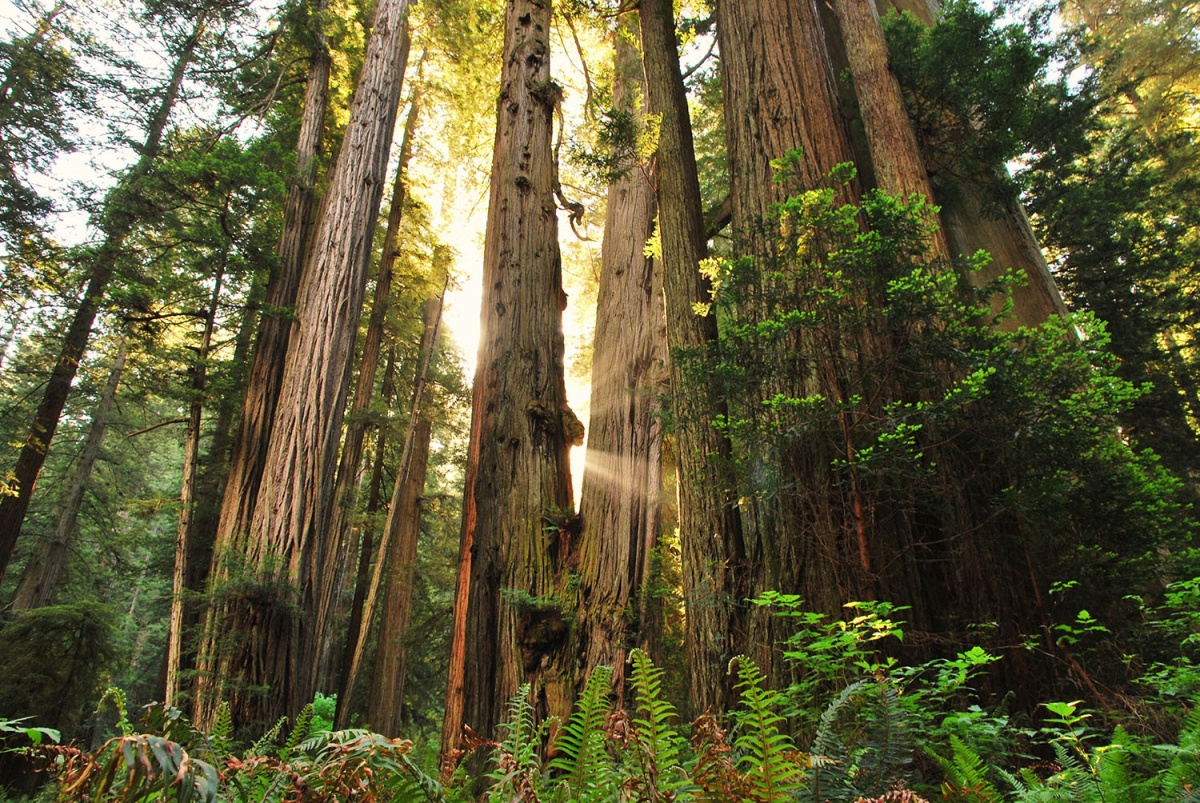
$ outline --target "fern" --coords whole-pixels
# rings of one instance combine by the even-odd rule
[[[1164,746],[1171,756],[1171,763],[1160,779],[1160,788],[1163,800],[1178,801],[1182,803],[1200,803],[1200,704],[1196,704],[1186,717],[1178,737],[1176,745]]]
[[[285,743],[279,754],[281,760],[286,761],[299,744],[309,738],[311,734],[311,725],[314,713],[313,705],[309,703],[300,711]]]
[[[630,680],[634,692],[635,714],[632,721],[631,748],[625,755],[632,755],[636,776],[629,780],[643,799],[655,801],[674,797],[688,782],[681,764],[683,742],[670,724],[678,715],[670,702],[661,698],[661,684],[664,670],[655,666],[647,654],[638,648],[629,653],[632,669]]]
[[[569,799],[583,802],[610,798],[614,791],[614,773],[606,750],[607,734],[605,726],[609,716],[609,693],[612,675],[611,667],[598,666],[592,672],[570,719],[559,731],[554,744],[554,757],[548,764],[552,771],[563,773],[561,783],[569,794]]]
[[[848,753],[838,733],[838,724],[856,697],[869,687],[873,681],[861,680],[846,687],[829,703],[819,719],[817,732],[810,751],[809,762],[812,770],[809,787],[809,799],[816,801],[848,801],[859,797],[851,781]]]
[[[495,767],[486,774],[492,785],[489,798],[496,801],[530,797],[535,794],[540,778],[540,766],[538,751],[548,723],[538,726],[535,721],[535,711],[530,701],[531,687],[526,683],[520,687],[516,695],[508,701],[506,718],[499,727],[505,734],[500,743],[487,743],[495,749]]]
[[[213,751],[218,755],[230,752],[232,747],[233,725],[230,705],[226,700],[219,704],[215,720],[211,730],[210,737]]]
[[[740,763],[754,799],[766,803],[789,798],[800,786],[803,776],[800,766],[796,761],[797,752],[790,738],[778,727],[785,719],[777,713],[781,695],[765,688],[763,675],[757,666],[746,656],[738,656],[732,660],[737,664],[742,708],[737,717],[743,733],[735,739],[734,746],[743,753]]]
[[[265,756],[274,751],[273,746],[278,740],[280,734],[283,728],[288,722],[288,717],[282,717],[257,740],[252,745],[246,756]]]
[[[951,734],[949,738],[952,754],[949,760],[937,755],[933,756],[944,772],[946,779],[941,788],[943,799],[947,801],[960,801],[964,803],[1001,803],[1002,798],[999,792],[987,777],[987,768],[979,754],[957,736]]]
[[[904,779],[901,772],[912,763],[913,749],[907,711],[899,704],[899,691],[896,685],[885,680],[874,682],[874,694],[863,693],[865,706],[859,713],[859,724],[854,731],[861,736],[851,751],[856,772],[853,786],[869,795],[881,795]]]

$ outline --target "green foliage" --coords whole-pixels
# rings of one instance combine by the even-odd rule
[[[557,797],[562,800],[597,801],[610,799],[615,792],[615,778],[613,772],[608,772],[610,761],[606,746],[608,740],[609,700],[612,672],[611,667],[599,666],[593,670],[570,718],[556,733],[552,748],[554,755],[548,763],[548,770],[560,774],[557,779],[560,788]]]
[[[1031,151],[1055,147],[1066,150],[1077,144],[1081,122],[1092,100],[1071,87],[1065,77],[1052,81],[1046,76],[1055,48],[1038,40],[1025,24],[1000,24],[1006,10],[998,5],[987,11],[969,0],[957,0],[942,7],[936,26],[928,26],[909,13],[890,13],[883,22],[889,46],[890,64],[902,86],[907,107],[932,180],[942,188],[954,181],[976,181],[991,187],[1001,178],[997,168]],[[1012,193],[1014,185],[1000,181]]]
[[[6,669],[0,676],[0,717],[33,717],[37,725],[52,727],[72,738],[80,732],[86,716],[95,706],[101,690],[102,674],[115,656],[114,638],[115,618],[108,606],[93,601],[68,605],[53,606],[12,614],[0,630],[0,665]]]
[[[631,671],[629,681],[634,693],[634,709],[631,732],[631,745],[626,751],[627,760],[632,757],[631,787],[645,800],[654,801],[669,799],[680,791],[688,781],[681,762],[686,745],[673,728],[673,722],[677,717],[674,706],[662,697],[663,669],[655,666],[644,651],[635,648],[630,654]]]
[[[734,716],[740,728],[733,746],[742,753],[739,762],[747,789],[754,800],[766,803],[789,799],[799,787],[802,777],[796,749],[790,738],[780,727],[786,720],[777,712],[784,700],[783,694],[766,689],[763,675],[756,665],[743,655],[732,659],[737,667],[739,682],[737,687],[741,697],[741,710]]]

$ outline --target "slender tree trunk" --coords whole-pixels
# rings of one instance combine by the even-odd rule
[[[320,642],[320,656],[325,657],[333,654],[333,639],[329,629],[343,584],[344,570],[351,551],[364,448],[368,425],[367,414],[374,396],[384,334],[384,324],[392,290],[395,264],[400,254],[400,230],[407,193],[407,174],[420,107],[420,93],[414,87],[402,140],[399,163],[393,186],[385,238],[364,342],[355,392],[347,415],[348,423],[336,479],[325,561],[330,570],[323,573],[317,608],[317,632],[323,635]],[[318,679],[328,677],[330,670],[327,657],[324,666],[318,668]]]
[[[327,0],[315,0],[312,7],[316,25],[297,147],[296,171],[288,183],[283,228],[278,247],[278,268],[268,281],[258,335],[246,386],[238,432],[235,436],[216,534],[216,550],[235,549],[249,528],[257,498],[294,322],[294,309],[315,215],[316,182],[328,104],[331,63],[322,17]]]
[[[550,0],[507,0],[505,40],[484,258],[482,337],[475,379],[460,551],[470,566],[457,589],[456,621],[449,677],[442,749],[447,753],[455,747],[464,723],[483,735],[494,733],[504,703],[522,683],[530,683],[538,710],[564,714],[573,678],[562,651],[568,630],[561,609],[548,602],[577,544],[570,533],[572,497],[568,455],[571,443],[581,443],[582,426],[567,405],[563,364],[562,311],[565,307],[554,195],[552,125],[561,90],[551,79],[549,38],[552,12]]]
[[[887,193],[904,198],[914,194],[922,196],[932,205],[934,195],[898,81],[890,69],[888,47],[874,0],[835,0],[832,5],[838,20],[847,59],[850,65],[860,116],[865,132],[877,187]],[[930,236],[933,255],[945,260],[951,257],[941,227]]]
[[[90,479],[101,449],[128,354],[128,343],[123,339],[93,414],[91,425],[79,457],[79,461],[63,501],[53,538],[41,559],[27,567],[16,592],[12,605],[13,610],[25,610],[47,606],[52,602]]]
[[[383,587],[374,673],[367,708],[367,719],[373,729],[386,735],[398,736],[402,724],[407,655],[405,641],[411,617],[412,595],[421,522],[421,503],[426,481],[432,433],[431,405],[432,399],[427,374],[438,342],[444,294],[440,297],[427,300],[424,311],[424,329],[419,355],[420,375],[415,383],[410,430],[390,506],[377,572]],[[347,710],[355,680],[351,678],[346,689]],[[365,616],[373,616],[373,605],[368,604]],[[361,659],[361,646],[356,652],[356,665]],[[370,599],[377,596],[378,590],[373,585]]]
[[[748,590],[745,545],[733,487],[726,470],[731,445],[716,429],[715,420],[726,411],[715,389],[692,379],[696,371],[685,371],[682,360],[708,360],[715,354],[718,324],[713,314],[697,315],[695,305],[710,301],[709,289],[698,268],[706,254],[705,232],[687,101],[680,73],[672,2],[668,0],[643,0],[640,13],[650,112],[662,115],[656,165],[658,214],[663,264],[667,338],[671,351],[671,374],[679,487],[679,524],[687,615],[685,637],[692,709],[696,714],[711,708],[723,711],[732,700],[726,670],[729,659],[745,650],[744,612],[741,607]]]
[[[626,631],[630,611],[638,604],[659,530],[663,436],[660,398],[668,381],[665,313],[663,307],[661,261],[645,254],[657,213],[652,173],[647,165],[633,164],[620,179],[609,185],[594,339],[590,422],[580,507],[582,530],[578,573],[580,599],[575,626],[581,660],[576,686],[581,689],[592,669],[601,664],[614,668],[617,690],[622,688],[628,643],[646,623],[636,620],[632,634]],[[636,12],[622,16],[616,36],[614,105],[632,114],[647,108],[646,90],[640,50],[640,29]]]
[[[352,601],[350,605],[346,636],[339,673],[339,707],[352,705],[346,690],[352,685],[349,675],[357,651],[363,624],[363,614],[371,582],[371,566],[374,555],[374,537],[377,515],[381,508],[385,449],[389,427],[382,426],[377,430],[374,462],[369,486],[365,525],[357,552],[357,567]],[[390,409],[395,390],[396,354],[393,346],[389,352],[381,389],[381,400],[383,409]]]
[[[356,333],[362,307],[374,231],[407,58],[407,0],[382,0],[378,6],[343,146],[331,176],[298,296],[299,322],[290,345],[254,513],[247,533],[230,533],[227,552],[215,555],[214,580],[220,583],[238,575],[241,563],[253,575],[253,593],[224,594],[213,606],[201,655],[209,656],[197,708],[198,722],[210,724],[220,698],[227,695],[236,721],[249,724],[296,712],[312,697],[316,636],[313,619],[325,548],[319,526],[327,522]],[[232,636],[232,649],[217,649],[219,636]]]
[[[185,437],[180,500],[180,513],[177,527],[171,608],[169,617],[166,668],[166,682],[164,704],[176,707],[183,684],[181,673],[184,663],[184,629],[189,607],[186,597],[188,590],[188,579],[191,572],[189,560],[196,550],[190,539],[194,534],[194,520],[204,395],[207,389],[207,366],[228,257],[228,245],[221,264],[214,278],[213,290],[194,364],[191,368],[190,404],[187,429]]]
[[[127,238],[139,220],[138,194],[157,158],[170,114],[179,94],[185,74],[199,46],[199,41],[208,23],[203,11],[195,20],[191,34],[183,43],[175,60],[167,87],[149,122],[138,161],[121,179],[106,200],[100,227],[103,237],[90,262],[86,288],[70,324],[13,473],[17,494],[0,497],[0,580],[4,576],[22,527],[36,483],[58,425],[71,386],[90,339],[92,329],[107,287],[115,272]]]

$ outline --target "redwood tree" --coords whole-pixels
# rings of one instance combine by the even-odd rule
[[[331,175],[298,295],[298,323],[287,358],[254,513],[246,531],[225,531],[214,561],[215,594],[202,645],[197,721],[211,723],[221,698],[229,699],[235,720],[246,725],[297,712],[312,697],[316,636],[312,622],[324,551],[320,526],[327,520],[357,328],[363,302],[372,242],[407,58],[408,0],[385,0],[376,7],[374,23],[340,155]]]
[[[679,63],[673,8],[671,0],[641,0],[640,15],[650,112],[661,117],[655,169],[668,343],[670,347],[674,431],[679,482],[679,526],[687,616],[685,638],[692,708],[696,712],[723,707],[732,700],[726,670],[730,659],[746,649],[744,601],[749,591],[746,552],[734,485],[729,474],[730,443],[714,424],[726,411],[715,387],[699,372],[685,369],[685,360],[703,365],[713,358],[717,343],[717,320],[711,312],[696,314],[710,299],[709,286],[698,268],[707,251],[691,125]]]
[[[661,396],[666,389],[666,336],[662,292],[661,260],[646,253],[657,213],[653,169],[630,152],[619,165],[621,175],[608,188],[593,350],[591,411],[580,506],[582,529],[579,564],[580,600],[575,625],[580,646],[580,688],[596,665],[612,666],[620,688],[629,638],[638,639],[637,625],[645,625],[642,593],[659,530],[663,435]],[[646,83],[641,61],[639,21],[635,11],[622,16],[615,32],[613,101],[617,111],[635,119],[646,107]],[[633,634],[626,631],[629,609],[638,611]]]
[[[484,255],[481,336],[474,387],[455,616],[443,736],[444,753],[456,747],[463,724],[484,735],[494,732],[504,704],[522,683],[530,683],[539,709],[562,713],[574,678],[562,649],[568,633],[562,610],[550,600],[575,547],[568,454],[570,446],[582,442],[582,427],[567,405],[563,364],[562,312],[566,301],[562,286],[551,128],[562,91],[550,77],[550,0],[508,0],[505,15],[505,37]]]

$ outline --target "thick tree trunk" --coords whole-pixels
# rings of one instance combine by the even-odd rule
[[[698,268],[706,253],[705,232],[687,101],[680,73],[672,2],[668,0],[642,0],[641,23],[650,112],[662,115],[656,165],[659,230],[662,250],[667,338],[670,347],[676,450],[679,479],[679,524],[687,614],[685,638],[692,709],[697,714],[707,709],[724,710],[733,698],[726,671],[729,660],[746,649],[743,601],[749,591],[745,548],[734,488],[727,473],[731,444],[716,429],[715,420],[726,411],[714,388],[695,381],[696,370],[685,370],[682,360],[709,360],[716,354],[717,323],[713,314],[697,315],[695,305],[710,301],[709,289]]]
[[[169,618],[166,666],[166,682],[164,703],[168,706],[176,706],[183,686],[181,671],[184,665],[184,629],[188,616],[188,580],[191,570],[189,561],[196,549],[190,539],[195,534],[194,526],[196,491],[199,463],[204,394],[207,388],[207,361],[209,357],[228,256],[227,250],[221,265],[214,278],[214,285],[194,363],[191,367],[190,400],[188,423],[185,437],[180,499],[180,512],[177,527],[171,606]]]
[[[169,82],[149,122],[138,160],[107,196],[100,225],[103,238],[91,257],[86,287],[70,324],[13,472],[16,494],[0,497],[0,580],[4,576],[18,538],[40,473],[59,422],[72,383],[89,342],[93,326],[109,283],[115,272],[127,238],[138,222],[140,205],[138,198],[142,182],[146,181],[157,158],[171,111],[178,98],[185,74],[198,49],[200,40],[207,26],[207,15],[202,11],[194,22],[191,34],[182,44],[172,68]]]
[[[456,620],[448,688],[443,750],[455,748],[463,723],[482,734],[493,734],[505,702],[523,682],[531,684],[538,710],[561,713],[572,678],[562,654],[567,628],[562,611],[550,601],[575,548],[570,511],[572,500],[568,455],[571,444],[581,442],[582,427],[567,405],[563,364],[562,310],[565,306],[558,241],[552,151],[552,125],[561,90],[550,78],[550,0],[508,0],[498,117],[485,244],[481,343],[476,373],[460,549],[470,568],[457,589]],[[470,645],[472,659],[466,660],[464,645]]]
[[[13,610],[25,610],[49,606],[53,599],[86,491],[103,442],[128,354],[128,345],[123,339],[93,414],[91,425],[61,507],[53,538],[41,558],[27,566],[12,602]]]
[[[363,454],[368,426],[367,414],[374,396],[384,334],[384,323],[391,296],[395,265],[400,253],[400,230],[407,193],[407,173],[420,106],[420,92],[414,87],[402,140],[399,163],[393,187],[386,232],[370,315],[366,331],[355,392],[347,416],[349,421],[336,478],[325,564],[329,569],[322,574],[317,609],[317,630],[321,657],[333,655],[333,638],[330,629],[349,556],[358,551],[352,550]],[[327,677],[330,667],[317,668],[318,679]]]
[[[217,550],[237,548],[238,540],[248,531],[256,503],[295,317],[294,308],[315,215],[316,183],[328,105],[331,61],[321,17],[327,1],[318,0],[312,5],[316,26],[297,147],[296,171],[288,183],[283,228],[278,247],[279,265],[268,281],[256,344],[247,380],[238,431],[234,440],[216,534]]]
[[[330,180],[298,296],[298,324],[289,349],[254,514],[246,533],[230,533],[215,558],[214,579],[218,586],[201,655],[207,656],[196,713],[198,722],[210,725],[220,698],[229,698],[234,720],[247,725],[298,711],[312,697],[315,649],[313,621],[324,546],[320,526],[327,521],[357,327],[361,313],[374,232],[406,63],[408,0],[384,0],[378,6],[342,149]],[[221,594],[220,583],[237,580],[229,592]],[[225,636],[234,642],[227,647],[217,643]],[[243,567],[252,577],[238,579]]]
[[[428,468],[432,430],[431,410],[432,398],[427,377],[430,363],[436,350],[444,295],[426,302],[424,313],[424,330],[419,356],[420,376],[415,384],[410,430],[390,506],[383,546],[378,563],[381,568],[382,598],[372,689],[368,699],[367,720],[374,730],[393,737],[398,736],[402,725],[407,656],[405,642],[411,617],[413,585],[420,532],[422,501]],[[374,606],[368,605],[368,615]]]
[[[582,526],[579,565],[579,602],[575,627],[581,664],[576,684],[580,689],[596,665],[613,667],[617,690],[622,689],[628,644],[645,623],[636,619],[632,634],[627,632],[628,616],[638,605],[659,531],[663,436],[660,398],[668,381],[665,318],[662,294],[661,261],[644,253],[658,213],[650,168],[634,163],[621,178],[609,186],[601,262],[593,355],[591,411],[580,507]],[[623,15],[616,35],[614,105],[632,114],[646,108],[646,87],[639,46],[640,30],[636,12]]]

